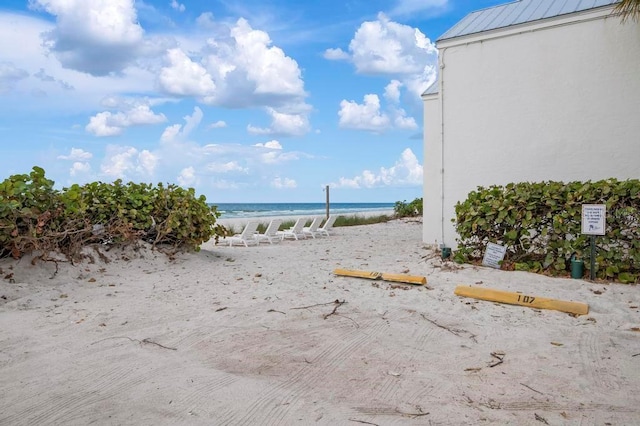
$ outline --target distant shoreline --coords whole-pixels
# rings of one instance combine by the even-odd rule
[[[325,203],[219,203],[214,205],[217,207],[217,211],[221,213],[220,220],[283,217],[293,218],[303,216],[315,216],[320,215],[325,216],[327,207]],[[381,214],[394,210],[395,203],[382,202],[368,203],[336,203],[329,204],[330,214],[341,215],[350,215],[368,213],[376,215]]]

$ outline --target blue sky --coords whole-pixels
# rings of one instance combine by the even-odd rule
[[[34,164],[43,167],[60,188],[74,183],[123,181],[177,183],[206,196],[209,202],[324,202],[323,186],[331,184],[331,199],[337,202],[389,202],[422,197],[422,106],[419,95],[437,76],[436,39],[470,11],[506,2],[502,0],[295,0],[141,0],[3,0],[0,6],[0,130],[2,137],[0,179],[30,171]]]

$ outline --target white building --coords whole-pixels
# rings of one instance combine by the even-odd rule
[[[457,235],[451,219],[455,217],[454,205],[479,186],[517,182],[596,180],[612,177],[621,179],[640,178],[640,23],[629,21],[624,24],[611,13],[617,0],[521,0],[471,13],[438,39],[440,69],[438,81],[424,93],[424,242],[455,247]]]

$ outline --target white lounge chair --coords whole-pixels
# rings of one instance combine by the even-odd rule
[[[280,237],[277,234],[279,228],[282,222],[282,219],[272,219],[267,228],[263,234],[257,233],[255,235],[259,245],[263,241],[268,241],[271,245],[275,241],[280,241]]]
[[[225,238],[225,242],[227,241],[229,242],[229,246],[233,246],[234,244],[241,245],[241,244],[247,247],[254,244],[257,245],[258,241],[255,236],[256,230],[257,232],[258,222],[254,221],[249,221],[245,226],[245,227],[241,233]]]
[[[336,215],[330,215],[322,227],[318,228],[318,233],[321,235],[329,236],[330,235],[329,231],[332,230],[336,219]]]
[[[303,232],[306,236],[310,236],[315,239],[317,233],[318,235],[319,233],[319,229],[318,231],[321,221],[322,223],[322,217],[320,216],[316,216],[312,221],[311,225],[308,227],[303,227]]]
[[[278,231],[277,234],[281,240],[288,238],[294,238],[296,241],[300,238],[307,238],[303,231],[304,225],[306,224],[307,218],[302,217],[297,220],[292,228],[287,229],[282,231]]]

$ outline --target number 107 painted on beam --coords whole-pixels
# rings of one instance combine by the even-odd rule
[[[518,294],[518,299],[517,297],[518,302],[524,303],[533,304],[536,298],[532,296],[529,296]]]
[[[456,287],[454,293],[459,296],[515,305],[524,306],[532,308],[555,310],[570,313],[576,315],[585,315],[589,313],[589,308],[587,304],[578,302],[558,300],[541,297],[524,295],[520,293],[511,292],[494,289],[465,286],[461,285]]]

